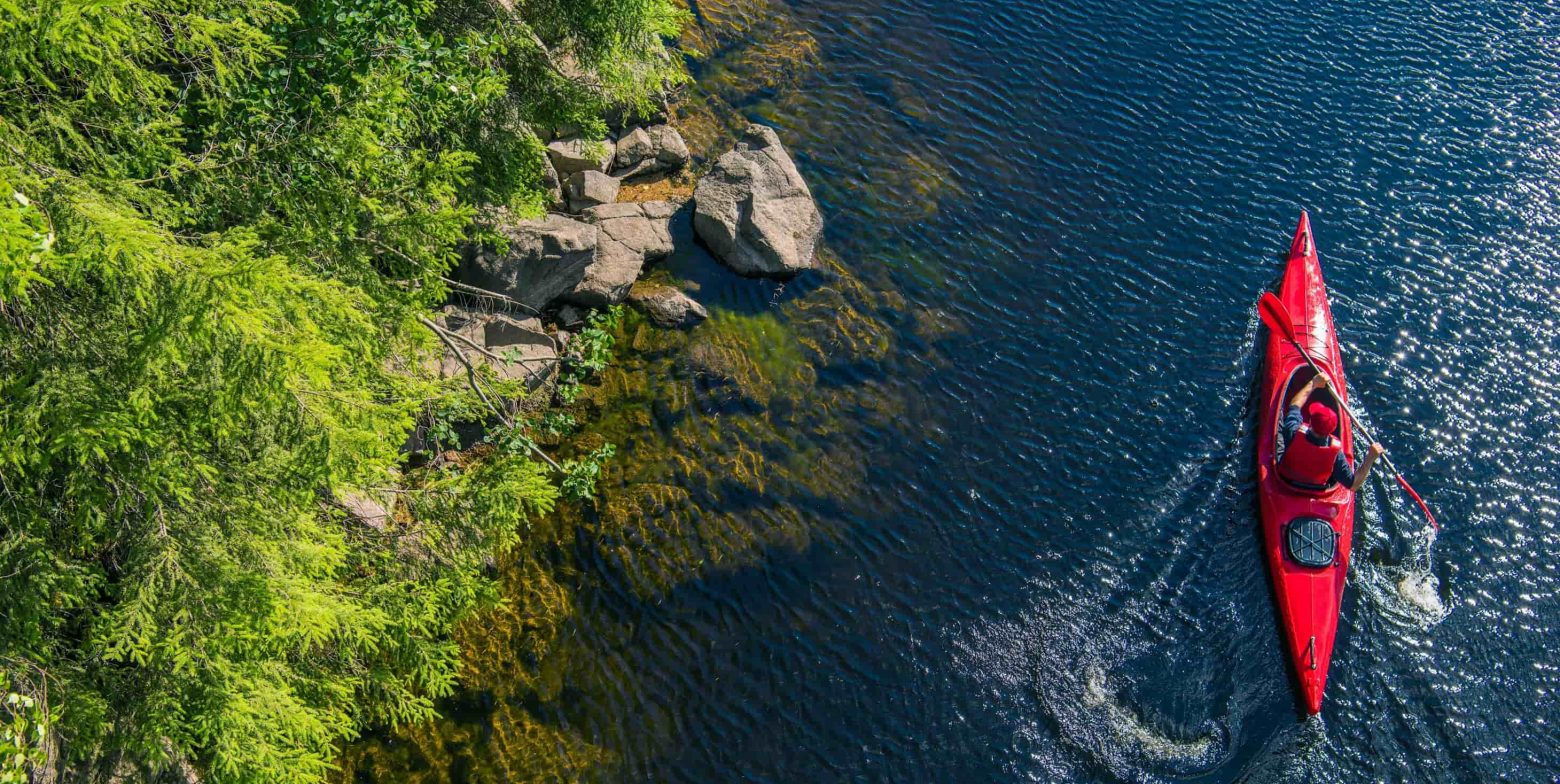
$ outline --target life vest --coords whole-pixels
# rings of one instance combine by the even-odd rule
[[[1328,436],[1324,444],[1317,444],[1310,439],[1311,430],[1309,425],[1303,424],[1287,446],[1278,468],[1280,475],[1297,486],[1308,489],[1323,489],[1331,484],[1334,467],[1338,456],[1342,451],[1342,444],[1337,438]]]

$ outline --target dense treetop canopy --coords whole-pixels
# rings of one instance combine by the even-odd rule
[[[326,776],[335,745],[374,723],[422,720],[454,685],[458,655],[447,634],[452,623],[496,595],[481,566],[555,504],[557,483],[519,451],[494,450],[492,458],[403,478],[401,448],[416,421],[459,395],[422,369],[433,342],[418,318],[445,300],[443,278],[479,204],[541,210],[543,140],[562,127],[600,138],[608,110],[646,106],[682,69],[663,46],[685,14],[670,0],[322,0],[0,0],[0,697],[0,775],[3,782],[29,765],[88,777],[132,770],[149,777],[191,770],[213,782],[315,782]],[[395,530],[348,524],[334,500],[349,492],[399,493]]]

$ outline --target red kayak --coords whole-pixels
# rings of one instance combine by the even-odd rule
[[[1332,656],[1349,561],[1355,508],[1353,492],[1337,483],[1320,490],[1303,489],[1280,477],[1276,469],[1279,456],[1279,424],[1288,400],[1314,373],[1294,346],[1270,329],[1267,336],[1257,454],[1263,548],[1271,573],[1284,648],[1297,676],[1307,714],[1319,713]],[[1346,406],[1348,397],[1341,357],[1308,216],[1302,212],[1278,294],[1293,320],[1298,341],[1330,378],[1336,393]],[[1310,399],[1321,397],[1338,412],[1338,434],[1350,465],[1354,465],[1351,427],[1341,405],[1326,392],[1319,392]]]

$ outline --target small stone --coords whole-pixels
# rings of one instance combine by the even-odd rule
[[[634,177],[675,170],[687,164],[691,156],[685,141],[677,130],[669,125],[662,124],[645,128],[637,128],[622,137],[618,142],[614,159],[615,169],[621,178]]]
[[[602,143],[589,140],[576,136],[571,136],[551,142],[547,145],[548,155],[559,176],[566,178],[573,173],[592,170],[605,173],[611,164],[613,156],[612,149]]]
[[[581,325],[585,322],[586,313],[580,307],[570,304],[564,304],[557,310],[556,317],[557,322],[561,327],[572,328]]]
[[[680,133],[670,125],[660,125],[650,128],[649,133],[656,150],[657,161],[664,170],[674,170],[683,166],[691,159],[690,151]]]
[[[594,170],[574,172],[569,176],[567,193],[571,211],[578,212],[599,205],[612,203],[616,200],[620,184],[618,179]]]
[[[655,156],[656,149],[649,133],[644,128],[636,128],[618,140],[616,147],[615,166],[622,169],[632,168],[648,158]]]

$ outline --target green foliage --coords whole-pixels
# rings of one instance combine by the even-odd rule
[[[580,384],[605,369],[611,362],[616,344],[615,332],[621,323],[623,315],[623,305],[614,305],[606,309],[592,312],[586,321],[586,325],[570,342],[567,352],[568,361],[562,371],[556,395],[563,404],[573,403],[578,394]]]
[[[537,430],[546,436],[555,438],[569,435],[577,429],[578,423],[573,415],[563,411],[549,410],[542,415],[536,425]]]
[[[29,768],[45,763],[44,743],[49,726],[47,717],[37,699],[28,695],[11,691],[0,692],[0,784],[27,784]]]
[[[571,342],[569,348],[570,355],[576,360],[570,365],[585,378],[599,372],[610,364],[615,343],[614,334],[621,322],[623,314],[623,306],[615,305],[605,310],[593,312],[587,320],[587,324]]]
[[[113,0],[0,3],[0,541],[0,662],[51,684],[37,715],[53,716],[59,766],[86,770],[119,755],[144,778],[190,765],[208,782],[320,782],[338,744],[377,723],[423,720],[453,685],[458,663],[451,625],[497,597],[481,566],[551,508],[559,493],[542,468],[515,451],[411,477],[382,528],[347,520],[329,499],[394,483],[406,435],[435,402],[434,428],[475,417],[476,402],[429,377],[418,358],[433,344],[416,319],[445,296],[441,280],[478,204],[541,205],[542,130],[569,124],[600,136],[602,111],[615,104],[645,105],[679,70],[660,42],[683,18],[671,0],[563,0],[507,4],[474,0]]]
[[[562,485],[563,497],[573,500],[586,500],[595,498],[596,485],[601,475],[603,463],[611,459],[616,453],[615,445],[608,443],[592,451],[584,459],[571,460],[563,462],[564,474]]]

